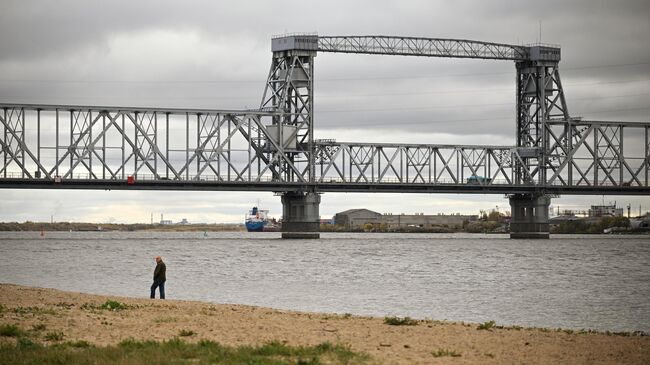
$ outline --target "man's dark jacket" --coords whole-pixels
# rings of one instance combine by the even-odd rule
[[[164,262],[160,261],[155,268],[153,278],[154,282],[165,282],[166,280],[166,267]]]

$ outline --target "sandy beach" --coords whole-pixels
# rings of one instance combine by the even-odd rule
[[[502,328],[478,329],[479,324],[419,320],[416,325],[400,326],[384,324],[384,318],[362,317],[338,314],[304,313],[241,305],[221,304],[174,300],[155,300],[86,294],[5,284],[0,284],[0,325],[16,325],[26,331],[43,324],[48,331],[63,332],[63,341],[84,340],[100,346],[114,344],[128,338],[139,340],[166,340],[179,336],[180,331],[193,331],[193,335],[183,338],[189,341],[207,339],[226,345],[255,345],[276,340],[291,345],[315,345],[326,341],[349,345],[353,351],[367,353],[379,364],[435,364],[439,363],[470,364],[650,364],[650,337],[633,334],[582,333],[552,329]],[[125,304],[126,308],[118,310],[101,308],[109,300]],[[447,350],[461,356],[433,356],[440,350]],[[12,341],[11,337],[0,337],[0,341]],[[42,343],[54,343],[43,338]]]

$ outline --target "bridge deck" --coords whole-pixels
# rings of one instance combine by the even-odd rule
[[[580,185],[576,186],[554,185],[517,185],[502,183],[492,183],[488,185],[448,183],[411,183],[405,184],[397,182],[366,183],[362,182],[353,183],[337,181],[313,183],[295,183],[280,181],[220,181],[148,180],[137,180],[130,184],[127,180],[87,179],[69,179],[58,182],[48,179],[10,178],[0,179],[0,188],[17,189],[79,189],[112,190],[173,190],[214,191],[260,191],[277,192],[298,191],[374,193],[448,193],[471,194],[515,194],[538,193],[562,195],[650,195],[650,188],[637,186],[626,186],[604,185],[596,186]]]

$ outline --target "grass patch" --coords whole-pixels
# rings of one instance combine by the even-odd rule
[[[81,309],[88,310],[101,310],[118,311],[122,310],[131,309],[132,306],[113,300],[107,300],[106,302],[98,306],[93,304],[88,303],[84,303],[81,307]]]
[[[20,337],[17,342],[16,347],[22,350],[32,350],[40,347],[40,345],[29,338],[25,337]]]
[[[23,335],[23,331],[15,325],[10,325],[6,324],[1,326],[0,327],[0,336],[7,337],[19,337]]]
[[[21,365],[26,364],[94,364],[98,365],[119,364],[130,364],[134,365],[191,363],[196,364],[253,364],[257,365],[306,364],[368,364],[370,360],[366,354],[352,352],[348,347],[327,342],[314,346],[288,346],[278,342],[273,342],[258,346],[241,346],[237,347],[225,346],[215,342],[202,340],[197,343],[190,343],[177,339],[162,342],[148,341],[137,341],[130,339],[113,346],[97,347],[90,345],[79,346],[68,343],[46,346],[35,345],[28,349],[18,345],[0,344],[0,359],[11,359],[11,364]]]
[[[17,306],[19,307],[11,308],[13,309],[11,311],[15,314],[20,316],[24,316],[29,314],[36,315],[34,314],[39,314],[56,315],[57,311],[52,308],[31,307],[27,307]]]
[[[187,330],[183,329],[179,332],[179,336],[183,337],[187,337],[191,336],[196,335],[196,332],[192,330]]]
[[[456,352],[452,350],[444,349],[439,349],[436,351],[432,352],[432,355],[437,358],[440,357],[461,357],[461,354]]]
[[[50,341],[59,341],[63,340],[64,336],[63,332],[57,331],[53,331],[55,332],[49,332],[44,336],[45,340]]]
[[[154,318],[154,323],[158,324],[165,323],[173,323],[178,321],[178,319],[174,317],[160,317],[155,319]]]
[[[75,348],[85,348],[94,347],[92,344],[84,340],[79,340],[77,341],[69,341],[61,344],[60,346]]]
[[[480,324],[479,325],[477,328],[479,330],[489,330],[495,327],[496,323],[495,321],[491,320]]]
[[[417,325],[419,321],[410,318],[408,316],[403,318],[397,317],[385,317],[384,319],[384,323],[390,325],[406,325],[410,326]]]
[[[75,305],[72,303],[62,302],[60,302],[56,304],[53,306],[58,307],[64,309],[72,309]]]
[[[37,332],[42,331],[46,329],[46,325],[41,323],[42,324],[37,324],[32,326],[32,331],[33,331]]]
[[[129,308],[129,306],[123,303],[113,300],[108,300],[99,307],[102,309],[113,311],[124,310]]]

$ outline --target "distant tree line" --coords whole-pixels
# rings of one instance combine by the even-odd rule
[[[63,222],[57,222],[51,223],[27,221],[23,223],[13,222],[0,222],[0,231],[96,231],[141,231],[145,230],[162,231],[241,231],[245,230],[244,224],[199,224],[177,225],[143,224],[145,223],[131,224],[121,224],[109,223],[105,224],[91,223]]]
[[[626,217],[619,217],[607,216],[601,218],[598,222],[592,223],[582,219],[562,222],[553,229],[552,228],[552,233],[568,234],[596,234],[603,233],[604,229],[617,227],[626,228],[630,227],[630,220]]]

